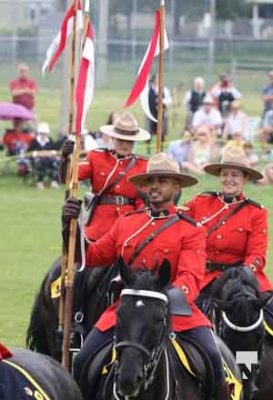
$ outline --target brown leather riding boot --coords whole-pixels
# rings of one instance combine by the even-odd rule
[[[217,384],[215,390],[214,400],[230,400],[230,392],[229,385],[225,382],[221,384]]]

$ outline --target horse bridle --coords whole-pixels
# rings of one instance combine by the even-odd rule
[[[225,311],[221,310],[221,314],[226,325],[231,329],[238,332],[249,332],[254,330],[263,323],[264,316],[263,311],[261,308],[260,312],[259,317],[256,322],[255,321],[252,325],[246,326],[242,326],[236,325],[230,321],[230,320],[227,316]]]
[[[121,296],[133,296],[151,298],[160,300],[164,302],[166,306],[165,314],[163,322],[163,327],[159,343],[155,348],[151,351],[143,345],[129,340],[122,341],[115,344],[116,350],[125,348],[130,347],[138,350],[145,356],[147,360],[144,364],[143,368],[144,378],[144,390],[147,390],[154,378],[154,374],[156,370],[159,361],[164,349],[164,337],[166,333],[168,325],[167,323],[168,303],[168,299],[165,294],[154,291],[139,290],[129,289],[123,289],[121,292]]]

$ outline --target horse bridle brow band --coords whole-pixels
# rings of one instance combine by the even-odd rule
[[[121,296],[127,295],[143,297],[158,299],[163,301],[166,303],[168,303],[168,299],[166,295],[165,294],[154,291],[142,290],[127,289],[123,289],[121,292]]]

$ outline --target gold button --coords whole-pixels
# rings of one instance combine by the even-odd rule
[[[115,208],[118,210],[116,211],[120,211],[120,207]]]
[[[144,258],[143,257],[142,261],[145,265],[146,262],[146,259]]]
[[[220,235],[219,233],[217,236],[217,239],[221,239],[222,237],[221,233]]]
[[[265,230],[264,228],[262,231],[263,234],[266,234],[267,232],[266,228]]]
[[[164,249],[164,253],[168,253],[170,251],[168,249]]]
[[[239,227],[238,230],[239,232],[243,232],[243,228],[241,227]]]
[[[106,174],[103,172],[101,172],[100,175],[103,176]]]
[[[154,221],[150,224],[153,226],[157,225],[156,224]]]
[[[117,183],[116,188],[120,188],[120,184],[119,186]]]
[[[120,165],[123,165],[123,161],[120,161]]]
[[[225,221],[222,221],[222,225],[226,224],[225,223]]]

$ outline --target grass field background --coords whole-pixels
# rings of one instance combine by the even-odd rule
[[[26,328],[35,294],[45,273],[56,257],[60,254],[61,244],[60,213],[64,195],[64,190],[53,190],[37,191],[34,186],[24,184],[15,174],[14,162],[7,165],[3,153],[0,157],[0,208],[1,212],[0,263],[1,272],[0,287],[0,340],[11,346],[24,346]],[[92,107],[89,113],[87,126],[91,130],[97,130],[100,125],[104,124],[107,116],[113,109],[120,111],[132,83],[132,77],[126,73],[126,66],[113,71],[108,88],[97,90]],[[37,114],[40,120],[48,121],[52,127],[53,135],[57,132],[60,106],[60,93],[57,74],[40,83],[41,86],[37,100]],[[260,89],[264,82],[264,75],[259,72],[245,73],[238,75],[237,84],[244,94],[244,109],[251,115],[260,115],[262,107],[260,96]],[[272,186],[262,187],[254,185],[248,185],[246,192],[249,197],[261,202],[269,209],[270,234],[269,232],[268,272],[273,279],[273,217]],[[217,189],[217,180],[211,177],[205,176],[200,178],[200,185],[185,190],[183,194],[183,200],[187,200],[199,191]],[[198,71],[197,67],[183,75],[177,70],[174,75],[166,77],[168,84],[172,86],[182,80],[188,88],[192,78],[195,74],[202,75],[201,66]],[[169,139],[178,138],[182,129],[183,113],[181,109],[181,115],[175,127],[170,129]],[[138,104],[137,105],[130,110],[137,116],[141,125],[144,119]],[[1,101],[9,101],[9,94],[6,87],[2,82],[1,92]],[[0,68],[0,75],[6,79],[1,81],[6,82],[12,76],[12,71]],[[145,147],[139,145],[136,150],[145,154]],[[86,191],[86,187],[80,187],[80,196]],[[8,123],[0,121],[2,130]],[[38,78],[38,69],[33,72]]]

